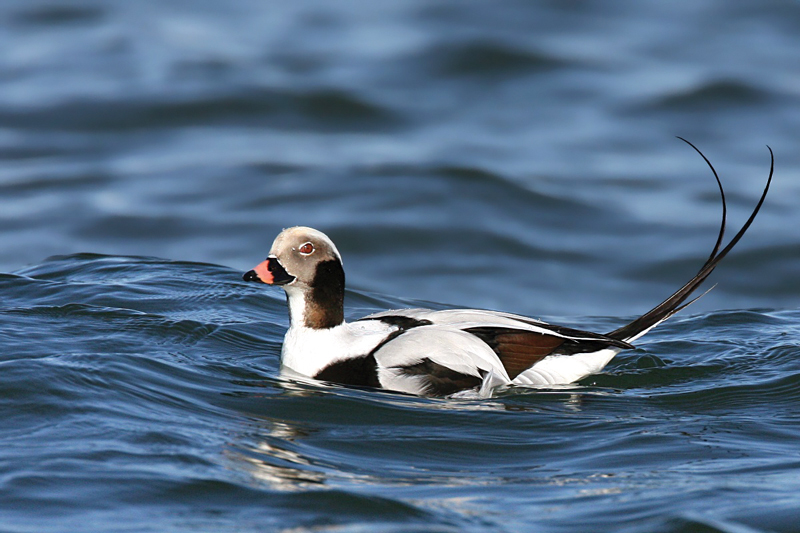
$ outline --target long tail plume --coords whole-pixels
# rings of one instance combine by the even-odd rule
[[[727,211],[725,195],[721,181],[714,167],[702,152],[694,144],[681,137],[677,137],[690,146],[703,158],[715,177],[720,191],[722,206],[722,220],[716,243],[708,259],[700,269],[697,274],[682,287],[658,305],[634,321],[607,334],[607,336],[627,342],[631,342],[671,316],[692,303],[703,294],[685,303],[691,295],[705,280],[719,263],[739,241],[751,225],[758,213],[767,195],[772,180],[774,168],[774,155],[772,150],[768,145],[771,161],[769,175],[767,182],[759,201],[748,219],[738,232],[724,248],[720,251],[725,231]]]

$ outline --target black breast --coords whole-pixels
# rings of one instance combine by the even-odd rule
[[[345,385],[381,388],[377,373],[377,363],[372,352],[364,356],[344,360],[332,363],[313,376],[316,379]]]
[[[377,363],[374,354],[388,342],[412,328],[432,324],[427,320],[419,320],[401,315],[371,318],[365,318],[360,320],[376,320],[400,328],[389,334],[374,348],[367,354],[362,356],[334,362],[324,368],[313,377],[318,380],[352,386],[362,386],[380,388],[382,387],[378,378]]]

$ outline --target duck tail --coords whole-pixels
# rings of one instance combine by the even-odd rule
[[[686,139],[678,137],[694,149],[705,161],[711,170],[717,182],[720,192],[722,204],[722,220],[717,240],[709,257],[694,277],[674,293],[654,308],[628,324],[608,333],[606,336],[626,342],[631,342],[640,337],[659,324],[686,307],[707,293],[708,291],[686,302],[691,295],[706,279],[718,264],[733,248],[739,241],[751,225],[759,211],[767,195],[772,180],[774,168],[774,155],[772,150],[768,145],[771,161],[768,180],[758,203],[748,219],[738,232],[724,248],[720,251],[726,225],[727,208],[724,190],[720,179],[712,164],[698,148]]]

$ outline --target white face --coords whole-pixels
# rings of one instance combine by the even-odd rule
[[[309,285],[314,278],[317,266],[320,262],[334,260],[341,262],[341,256],[332,241],[323,233],[312,228],[299,226],[283,230],[276,238],[270,251],[270,256],[274,256],[288,273],[296,278],[291,285]]]

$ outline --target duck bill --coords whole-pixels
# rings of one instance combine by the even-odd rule
[[[289,274],[275,257],[270,257],[243,275],[243,281],[256,281],[271,285],[285,285],[294,281],[295,277]]]

